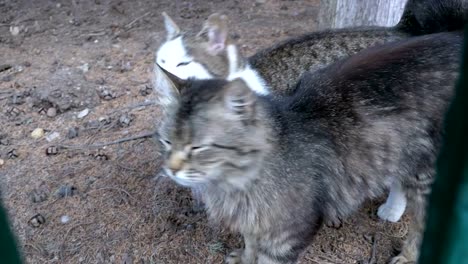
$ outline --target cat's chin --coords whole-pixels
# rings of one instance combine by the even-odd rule
[[[204,182],[202,181],[196,181],[183,179],[173,176],[168,176],[179,185],[186,187],[190,187],[191,188],[196,187],[202,185],[203,185]]]
[[[186,187],[190,187],[191,188],[199,186],[204,184],[205,182],[203,179],[199,178],[190,178],[180,177],[173,174],[168,170],[166,169],[164,169],[164,176],[166,176],[168,177],[179,185]]]

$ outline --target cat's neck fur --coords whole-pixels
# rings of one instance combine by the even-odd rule
[[[284,130],[288,126],[282,123],[287,117],[283,116],[282,111],[268,98],[259,99],[256,110],[259,115],[257,119],[258,126],[265,130],[264,134],[267,139],[269,146],[263,150],[263,156],[255,162],[255,166],[241,182],[236,178],[231,181],[213,182],[206,185],[203,194],[204,202],[211,218],[228,224],[231,229],[243,233],[255,230],[261,233],[270,231],[276,222],[292,221],[290,214],[282,212],[289,212],[291,205],[300,201],[307,204],[312,209],[304,211],[297,208],[298,212],[308,214],[311,220],[323,217],[317,204],[320,196],[319,192],[325,191],[329,187],[323,185],[320,178],[310,175],[309,179],[313,179],[314,184],[303,182],[300,177],[291,178],[284,175],[300,175],[304,167],[290,162],[291,151],[296,151],[284,145],[293,144],[297,146],[300,142],[295,141],[295,136]],[[317,156],[313,153],[303,154],[310,156],[310,159],[318,161],[327,156],[322,151],[321,156]],[[290,186],[302,186],[300,192],[291,191]],[[299,146],[298,152],[303,153],[305,148]],[[278,188],[278,186],[285,186],[285,188]]]
[[[271,231],[272,227],[275,227],[277,222],[292,222],[292,217],[289,213],[291,205],[300,200],[308,206],[310,210],[302,211],[298,208],[297,213],[309,214],[308,218],[313,222],[313,219],[322,218],[322,213],[317,206],[320,191],[317,187],[323,185],[317,180],[314,185],[307,184],[302,187],[309,191],[293,192],[290,190],[291,180],[284,176],[283,166],[285,165],[285,161],[278,158],[278,153],[273,154],[276,150],[271,150],[267,158],[269,161],[258,165],[259,171],[255,178],[250,179],[242,188],[224,185],[220,189],[220,185],[211,183],[205,186],[203,194],[203,199],[210,217],[214,220],[223,222],[229,226],[231,230],[243,233],[254,233],[258,232],[260,234]],[[300,183],[293,183],[294,186],[300,186]],[[278,188],[278,186],[289,186],[286,188]],[[295,173],[293,168],[291,174]],[[277,159],[277,163],[272,161]],[[304,197],[306,193],[308,196]]]
[[[245,81],[248,86],[258,94],[265,95],[269,93],[269,89],[265,82],[257,71],[251,67],[247,60],[241,56],[238,50],[236,45],[230,44],[226,47],[226,52],[229,65],[229,72],[226,80],[233,80],[237,78],[240,78]]]

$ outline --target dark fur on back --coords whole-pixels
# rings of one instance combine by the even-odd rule
[[[321,102],[317,96],[329,99],[339,96],[343,101],[347,98],[358,97],[362,102],[362,106],[369,105],[383,107],[396,107],[400,109],[410,105],[414,107],[421,103],[420,99],[424,97],[419,93],[427,92],[427,89],[440,89],[440,86],[433,86],[434,77],[445,78],[438,69],[447,69],[443,66],[452,65],[451,72],[455,66],[452,51],[448,50],[445,45],[451,45],[460,41],[461,34],[456,33],[450,34],[440,33],[442,34],[424,36],[407,40],[400,45],[388,44],[368,49],[348,59],[342,60],[315,74],[311,73],[305,74],[297,85],[295,95],[289,99],[293,108],[303,112],[315,112],[315,107],[320,107],[321,104],[310,105],[311,100]],[[417,79],[415,75],[410,75],[417,71],[427,77],[431,77],[427,82],[421,79]],[[327,89],[323,88],[309,89],[311,83],[327,86]],[[402,101],[404,93],[413,93],[415,96]],[[405,103],[405,105],[392,105],[396,102]],[[422,82],[426,86],[420,86]]]
[[[424,221],[425,197],[429,192],[434,175],[434,162],[440,147],[443,118],[451,99],[458,73],[462,34],[455,32],[424,36],[368,50],[318,71],[304,75],[294,95],[282,98],[258,97],[241,81],[191,81],[192,86],[181,92],[175,116],[181,122],[163,127],[161,134],[173,145],[165,163],[174,173],[173,178],[200,187],[210,217],[243,234],[246,246],[244,253],[229,255],[228,263],[295,263],[315,232],[322,218],[344,218],[356,210],[364,200],[381,195],[394,182],[398,182],[404,187],[413,219],[407,240],[400,255],[392,260],[392,264],[416,260]]]
[[[452,31],[461,30],[463,25],[468,21],[468,0],[408,0],[402,18],[396,27],[402,31],[408,32],[413,35],[418,35]]]
[[[440,139],[444,114],[450,100],[458,71],[462,36],[458,33],[440,34],[411,39],[397,45],[389,44],[362,52],[358,55],[339,62],[319,72],[305,75],[298,85],[296,94],[285,101],[279,100],[279,108],[285,110],[288,116],[287,123],[291,120],[290,113],[298,113],[301,119],[315,120],[308,123],[312,126],[324,127],[331,137],[336,153],[345,153],[341,160],[349,176],[358,177],[365,175],[381,175],[386,178],[358,181],[345,188],[341,182],[329,182],[328,186],[342,186],[334,191],[329,191],[331,200],[336,195],[340,200],[354,203],[357,199],[343,199],[348,195],[346,189],[361,192],[369,187],[369,196],[380,195],[371,191],[373,186],[384,184],[389,175],[400,178],[404,186],[416,186],[418,174],[424,173],[433,174],[433,163],[440,145]],[[334,203],[329,206],[341,210],[339,205]],[[346,213],[345,209],[337,214]],[[419,186],[424,189],[429,186]]]
[[[371,27],[338,29],[312,33],[280,42],[271,47],[260,51],[248,59],[250,63],[260,74],[277,94],[292,94],[296,83],[304,72],[317,70],[340,59],[354,54],[366,48],[386,43],[405,39],[411,36],[436,33],[448,31],[461,30],[468,19],[468,0],[408,0],[402,18],[398,25],[394,27]]]

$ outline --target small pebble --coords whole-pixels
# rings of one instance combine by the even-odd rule
[[[60,218],[61,223],[65,224],[69,222],[70,221],[70,217],[66,215],[61,216],[61,220]]]
[[[44,115],[48,113],[47,112],[44,108],[40,108],[38,112],[40,115]]]
[[[104,85],[106,82],[105,78],[100,78],[98,79],[97,79],[95,83],[99,85]]]
[[[134,118],[132,115],[124,114],[120,116],[119,121],[120,126],[125,127],[131,126],[130,125]]]
[[[43,137],[45,132],[44,133],[44,129],[41,128],[37,128],[33,130],[31,134],[31,137],[35,139],[38,139]]]
[[[103,161],[105,160],[109,160],[108,156],[105,154],[97,154],[95,157],[95,159]]]
[[[0,137],[0,145],[4,145],[6,146],[10,144],[10,140],[8,139],[6,134],[1,134]]]
[[[28,222],[31,226],[36,228],[40,226],[45,223],[46,220],[45,219],[41,214],[37,214],[31,218]]]
[[[3,77],[2,78],[3,83],[4,82],[8,82],[12,81],[13,77],[12,75],[7,75]]]
[[[46,155],[57,155],[58,153],[58,148],[54,146],[51,146],[47,148],[46,151]]]
[[[56,108],[52,107],[48,109],[47,112],[47,116],[50,117],[55,117],[57,115],[57,111]]]
[[[122,72],[124,72],[132,70],[132,66],[130,61],[121,61],[120,70]]]
[[[100,122],[97,120],[92,120],[84,123],[84,127],[87,129],[98,129],[100,126]]]
[[[103,116],[105,117],[101,117],[97,120],[102,124],[107,125],[111,124],[112,120],[111,117],[107,116]]]
[[[140,89],[140,93],[142,96],[146,96],[152,93],[153,91],[153,87],[151,85],[147,84],[145,85],[141,88]]]
[[[87,116],[88,115],[90,110],[87,108],[78,113],[77,118],[81,119]]]
[[[24,99],[24,95],[22,94],[14,94],[12,97],[12,104],[16,104],[18,105],[23,104],[25,100]]]
[[[78,66],[79,69],[83,71],[83,73],[85,73],[89,71],[89,65],[90,64],[86,63],[80,66]]]
[[[21,110],[16,107],[12,107],[7,110],[7,114],[11,116],[19,116],[21,114]]]
[[[91,176],[86,179],[86,183],[87,185],[91,185],[95,182],[96,182],[97,179],[95,177]]]
[[[10,33],[14,36],[15,36],[19,35],[20,31],[20,28],[17,26],[11,26],[9,29]]]
[[[116,97],[114,93],[111,91],[107,89],[103,89],[99,94],[100,97],[104,100],[111,100],[115,98]]]
[[[2,167],[5,163],[6,162],[2,159],[0,159],[0,167]]]
[[[7,155],[10,159],[14,159],[18,157],[18,153],[17,153],[16,149],[14,149],[10,150],[7,154]]]
[[[67,137],[68,139],[72,139],[78,137],[79,133],[78,128],[74,127],[70,128],[69,128],[67,133]]]
[[[53,133],[49,133],[46,137],[46,139],[49,143],[50,142],[60,137],[60,134],[57,132],[51,132]]]
[[[30,194],[30,198],[33,203],[38,203],[47,200],[47,193],[43,191],[34,189]]]
[[[59,188],[55,193],[55,194],[58,198],[62,198],[72,196],[76,193],[77,190],[76,187],[69,185],[63,185],[59,187]]]

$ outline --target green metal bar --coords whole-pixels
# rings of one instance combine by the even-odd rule
[[[22,263],[20,255],[18,250],[16,241],[10,229],[9,222],[8,222],[6,213],[2,204],[0,202],[0,263],[5,264],[20,264]]]
[[[468,38],[465,38],[461,71],[461,75],[457,84],[456,95],[446,116],[444,145],[438,159],[436,180],[433,186],[428,212],[428,219],[424,236],[419,264],[457,264],[468,263]],[[466,27],[464,36],[468,36],[468,27]]]

